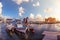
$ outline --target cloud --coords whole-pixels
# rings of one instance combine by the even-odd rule
[[[19,5],[20,4],[24,1],[20,0],[11,0],[13,1]]]
[[[41,14],[37,14],[35,18],[37,22],[38,21],[43,21],[44,20]]]
[[[2,16],[5,18],[12,18],[9,16]]]
[[[50,8],[43,9],[45,10],[43,11],[48,13],[53,11],[53,9],[51,8]]]
[[[0,8],[2,8],[2,3],[0,1]]]
[[[23,12],[24,14],[24,9],[25,8],[21,7],[19,9],[19,16],[22,16]]]
[[[29,0],[23,0],[23,2],[29,2]]]
[[[33,0],[30,0],[30,2],[33,2]]]
[[[22,16],[22,13],[19,13],[19,16]]]
[[[48,18],[48,16],[43,17],[46,18]]]
[[[34,7],[39,6],[40,6],[39,0],[38,2],[37,2],[34,4],[33,5]]]
[[[30,14],[29,18],[32,19],[34,19],[34,14],[30,13]]]
[[[18,4],[19,5],[24,2],[29,2],[29,0],[11,0],[14,2]]]
[[[44,18],[39,14],[35,15],[32,13],[30,13],[29,19],[32,21],[44,21]]]
[[[4,16],[2,15],[1,17],[5,19],[8,18],[13,18],[10,16],[6,16],[8,15]]]
[[[0,15],[2,15],[2,6],[3,8],[1,1],[0,3]]]
[[[39,15],[38,13],[36,16],[36,19],[40,19],[41,17],[40,13]]]

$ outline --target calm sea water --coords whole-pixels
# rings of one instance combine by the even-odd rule
[[[31,24],[32,27],[36,30],[35,36],[34,36],[35,38],[40,38],[41,36],[40,36],[41,34],[40,33],[42,33],[43,31],[48,30],[48,31],[60,31],[60,24],[42,24],[40,25],[40,24]],[[7,36],[6,32],[6,33],[4,28],[6,27],[3,24],[0,24],[0,38],[4,37],[3,38],[5,38],[5,35],[6,37],[9,37],[9,36]],[[1,35],[1,34],[3,34]],[[3,36],[2,35],[3,35]],[[1,36],[2,36],[2,37]]]
[[[42,25],[38,24],[31,24],[32,27],[34,27],[34,29],[39,30],[43,30],[54,31],[60,31],[60,23],[56,23],[58,24],[40,24]]]

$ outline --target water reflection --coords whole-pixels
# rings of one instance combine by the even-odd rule
[[[31,26],[38,30],[43,30],[54,31],[60,31],[60,23],[56,23],[58,24],[40,24],[42,25],[38,24],[31,24]]]
[[[59,30],[60,32],[60,24],[56,24],[55,26],[58,32]]]

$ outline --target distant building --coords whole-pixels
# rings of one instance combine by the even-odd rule
[[[50,18],[45,19],[45,22],[56,22],[56,18],[48,17]]]

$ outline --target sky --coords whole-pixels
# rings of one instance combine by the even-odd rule
[[[59,18],[60,14],[60,0],[1,0],[1,2],[0,2],[2,6],[0,9],[1,14],[0,12],[0,14],[7,17],[17,18],[21,18],[28,17],[32,19],[37,18],[38,19],[50,17],[54,17],[60,20],[60,16]],[[1,10],[2,10],[2,11],[1,12]]]

